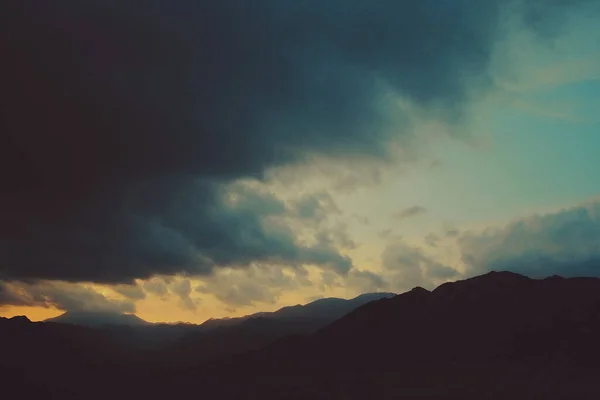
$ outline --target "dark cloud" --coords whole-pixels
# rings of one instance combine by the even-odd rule
[[[48,308],[52,307],[66,311],[83,311],[106,312],[129,313],[135,312],[135,304],[130,300],[118,300],[109,298],[91,288],[75,284],[71,284],[59,282],[46,282],[35,284],[29,284],[21,282],[4,282],[0,281],[0,305],[31,306],[35,306]]]
[[[427,209],[421,206],[415,205],[402,210],[393,215],[395,216],[394,217],[398,219],[404,219],[412,217],[423,214],[427,212]]]
[[[473,275],[492,270],[506,270],[536,277],[542,277],[555,274],[567,277],[580,276],[600,276],[600,200],[546,215],[537,215],[515,221],[503,228],[494,229],[490,228],[482,232],[465,232],[458,240],[460,246],[463,260],[467,266],[469,274]]]
[[[282,211],[278,202],[263,204],[264,197],[247,209],[228,205],[221,186],[239,178],[261,178],[268,168],[305,159],[308,154],[386,158],[386,143],[400,131],[403,118],[388,95],[398,94],[420,106],[442,109],[448,118],[458,118],[470,83],[486,84],[486,70],[502,0],[351,1],[307,1],[267,0],[255,3],[240,0],[176,1],[65,0],[60,2],[29,0],[4,3],[0,37],[0,50],[3,59],[0,152],[0,270],[8,277],[107,282],[127,282],[157,274],[210,274],[215,266],[248,264],[252,262],[316,263],[344,271],[350,261],[328,246],[301,247],[290,230],[265,228],[263,215]],[[548,9],[527,10],[539,26]]]

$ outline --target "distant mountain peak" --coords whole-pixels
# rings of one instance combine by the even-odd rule
[[[532,280],[532,279],[524,275],[517,273],[509,271],[497,271],[493,270],[484,274],[475,276],[452,282],[447,282],[437,287],[434,291],[442,287],[460,285],[464,283],[491,284],[515,282],[528,282]]]
[[[283,307],[273,312],[260,312],[240,317],[210,318],[200,325],[205,328],[212,328],[237,325],[250,320],[260,318],[264,320],[271,319],[311,319],[332,321],[345,315],[356,308],[362,305],[373,301],[396,296],[396,293],[380,292],[375,292],[371,293],[364,293],[354,298],[348,299],[334,297],[320,298],[306,304],[299,304]]]
[[[353,300],[364,299],[366,298],[371,299],[375,299],[388,298],[393,297],[397,295],[396,293],[386,292],[373,292],[371,293],[364,293],[354,298]]]
[[[152,324],[140,318],[134,314],[122,314],[110,312],[98,311],[68,311],[58,316],[44,321],[46,322],[63,323],[70,324],[94,327],[97,326],[114,325],[131,326],[144,326]]]
[[[479,276],[474,278],[478,278],[482,279],[487,277],[488,278],[505,278],[512,279],[510,278],[519,279],[531,279],[523,275],[515,272],[503,270],[499,271],[493,270],[485,274]]]

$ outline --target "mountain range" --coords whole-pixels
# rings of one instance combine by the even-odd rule
[[[68,311],[56,317],[47,319],[44,322],[65,323],[92,327],[111,326],[130,326],[134,327],[139,326],[148,326],[150,323],[133,314],[121,314],[112,312],[84,311]]]
[[[170,355],[171,362],[182,362],[191,353],[190,362],[196,362],[200,358],[207,358],[246,351],[259,347],[288,334],[309,333],[336,320],[359,306],[378,299],[394,296],[394,293],[366,293],[352,299],[330,298],[320,299],[307,304],[285,307],[273,312],[261,312],[241,317],[216,319],[210,319],[199,325],[186,323],[173,324],[157,323],[150,323],[134,315],[92,311],[69,311],[59,316],[45,320],[46,322],[77,325],[102,329],[128,345],[148,349],[154,349],[160,355]]]
[[[260,312],[240,317],[230,318],[210,319],[199,325],[204,329],[236,325],[253,318],[286,319],[293,319],[322,320],[330,322],[341,317],[359,306],[378,299],[395,296],[395,293],[376,292],[378,293],[365,293],[351,299],[333,298],[322,298],[307,304],[284,307],[274,312]],[[87,311],[68,311],[58,316],[46,319],[45,322],[65,323],[92,327],[121,326],[139,327],[153,325],[133,314],[122,314],[111,312]],[[156,325],[186,325],[191,327],[195,324],[152,324]]]
[[[23,395],[100,398],[174,398],[194,395],[212,398],[301,399],[393,399],[398,398],[443,399],[600,399],[600,342],[600,278],[553,278],[533,279],[507,272],[493,272],[488,274],[439,286],[433,291],[417,288],[405,293],[368,302],[325,325],[291,330],[290,326],[303,318],[248,318],[237,325],[236,334],[228,333],[234,326],[224,326],[184,336],[176,346],[163,346],[160,350],[136,348],[119,341],[104,329],[53,323],[32,323],[24,319],[0,320],[0,341],[11,344],[0,361],[0,372],[8,381],[22,385]],[[234,351],[217,351],[209,357],[210,347],[197,344],[221,337],[221,349],[243,341],[254,344],[248,348],[240,346]],[[253,342],[253,338],[270,333],[269,340]],[[320,301],[334,308],[336,301]],[[293,307],[280,314],[294,315]],[[185,362],[176,362],[185,353]]]

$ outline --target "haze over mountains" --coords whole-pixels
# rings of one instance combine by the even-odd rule
[[[159,352],[128,346],[104,330],[68,324],[33,323],[17,318],[0,320],[1,342],[12,344],[0,362],[5,375],[27,381],[27,391],[55,391],[76,397],[103,382],[102,386],[91,398],[111,395],[118,385],[120,396],[136,393],[147,398],[166,396],[183,396],[195,393],[232,399],[249,392],[261,399],[292,398],[304,399],[327,398],[396,398],[403,395],[426,398],[481,398],[592,398],[600,393],[596,374],[600,373],[600,345],[597,340],[600,330],[600,278],[552,278],[534,279],[508,272],[493,272],[485,275],[442,285],[432,291],[416,288],[403,294],[366,303],[348,314],[312,332],[288,331],[252,351],[204,355],[210,348],[195,347],[188,341],[181,341],[182,348],[166,348]],[[239,325],[248,337],[253,337],[252,324],[265,320],[260,332],[277,332],[283,320],[252,317]],[[183,364],[175,361],[187,348],[187,358]],[[213,328],[225,338],[229,327]],[[67,381],[58,376],[75,377]]]
[[[188,354],[191,347],[196,349],[196,358],[232,354],[253,349],[289,334],[312,332],[341,317],[356,308],[371,301],[394,296],[394,293],[366,293],[352,299],[330,298],[320,299],[307,304],[285,307],[273,312],[261,312],[237,318],[210,319],[199,325],[191,324],[152,324],[134,315],[105,312],[67,312],[57,317],[48,319],[44,322],[71,324],[99,328],[111,333],[119,340],[124,341],[129,345],[148,348],[170,345],[169,351],[182,357]]]
[[[371,301],[397,295],[393,293],[381,293],[366,293],[352,299],[330,298],[319,299],[304,305],[287,306],[273,312],[261,312],[241,317],[216,319],[212,318],[199,325],[206,329],[214,327],[234,325],[252,318],[297,319],[311,319],[329,321],[339,318],[359,306]],[[121,314],[113,312],[87,311],[68,311],[56,317],[46,319],[45,322],[66,323],[87,326],[108,326],[113,325],[134,327],[138,326],[159,325],[150,323],[132,314]]]
[[[257,318],[283,320],[311,320],[324,323],[330,322],[341,317],[356,308],[369,302],[384,298],[395,296],[397,294],[391,293],[366,293],[352,299],[330,298],[319,299],[305,305],[287,306],[273,312],[262,312],[238,318],[214,319],[210,319],[204,322],[201,326],[208,328],[240,323],[248,319]]]

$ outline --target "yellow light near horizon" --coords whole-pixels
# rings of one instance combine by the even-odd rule
[[[4,306],[0,308],[0,317],[10,318],[16,316],[20,316],[24,315],[28,317],[31,321],[41,321],[46,319],[55,317],[65,312],[54,308],[49,308],[26,306]]]

